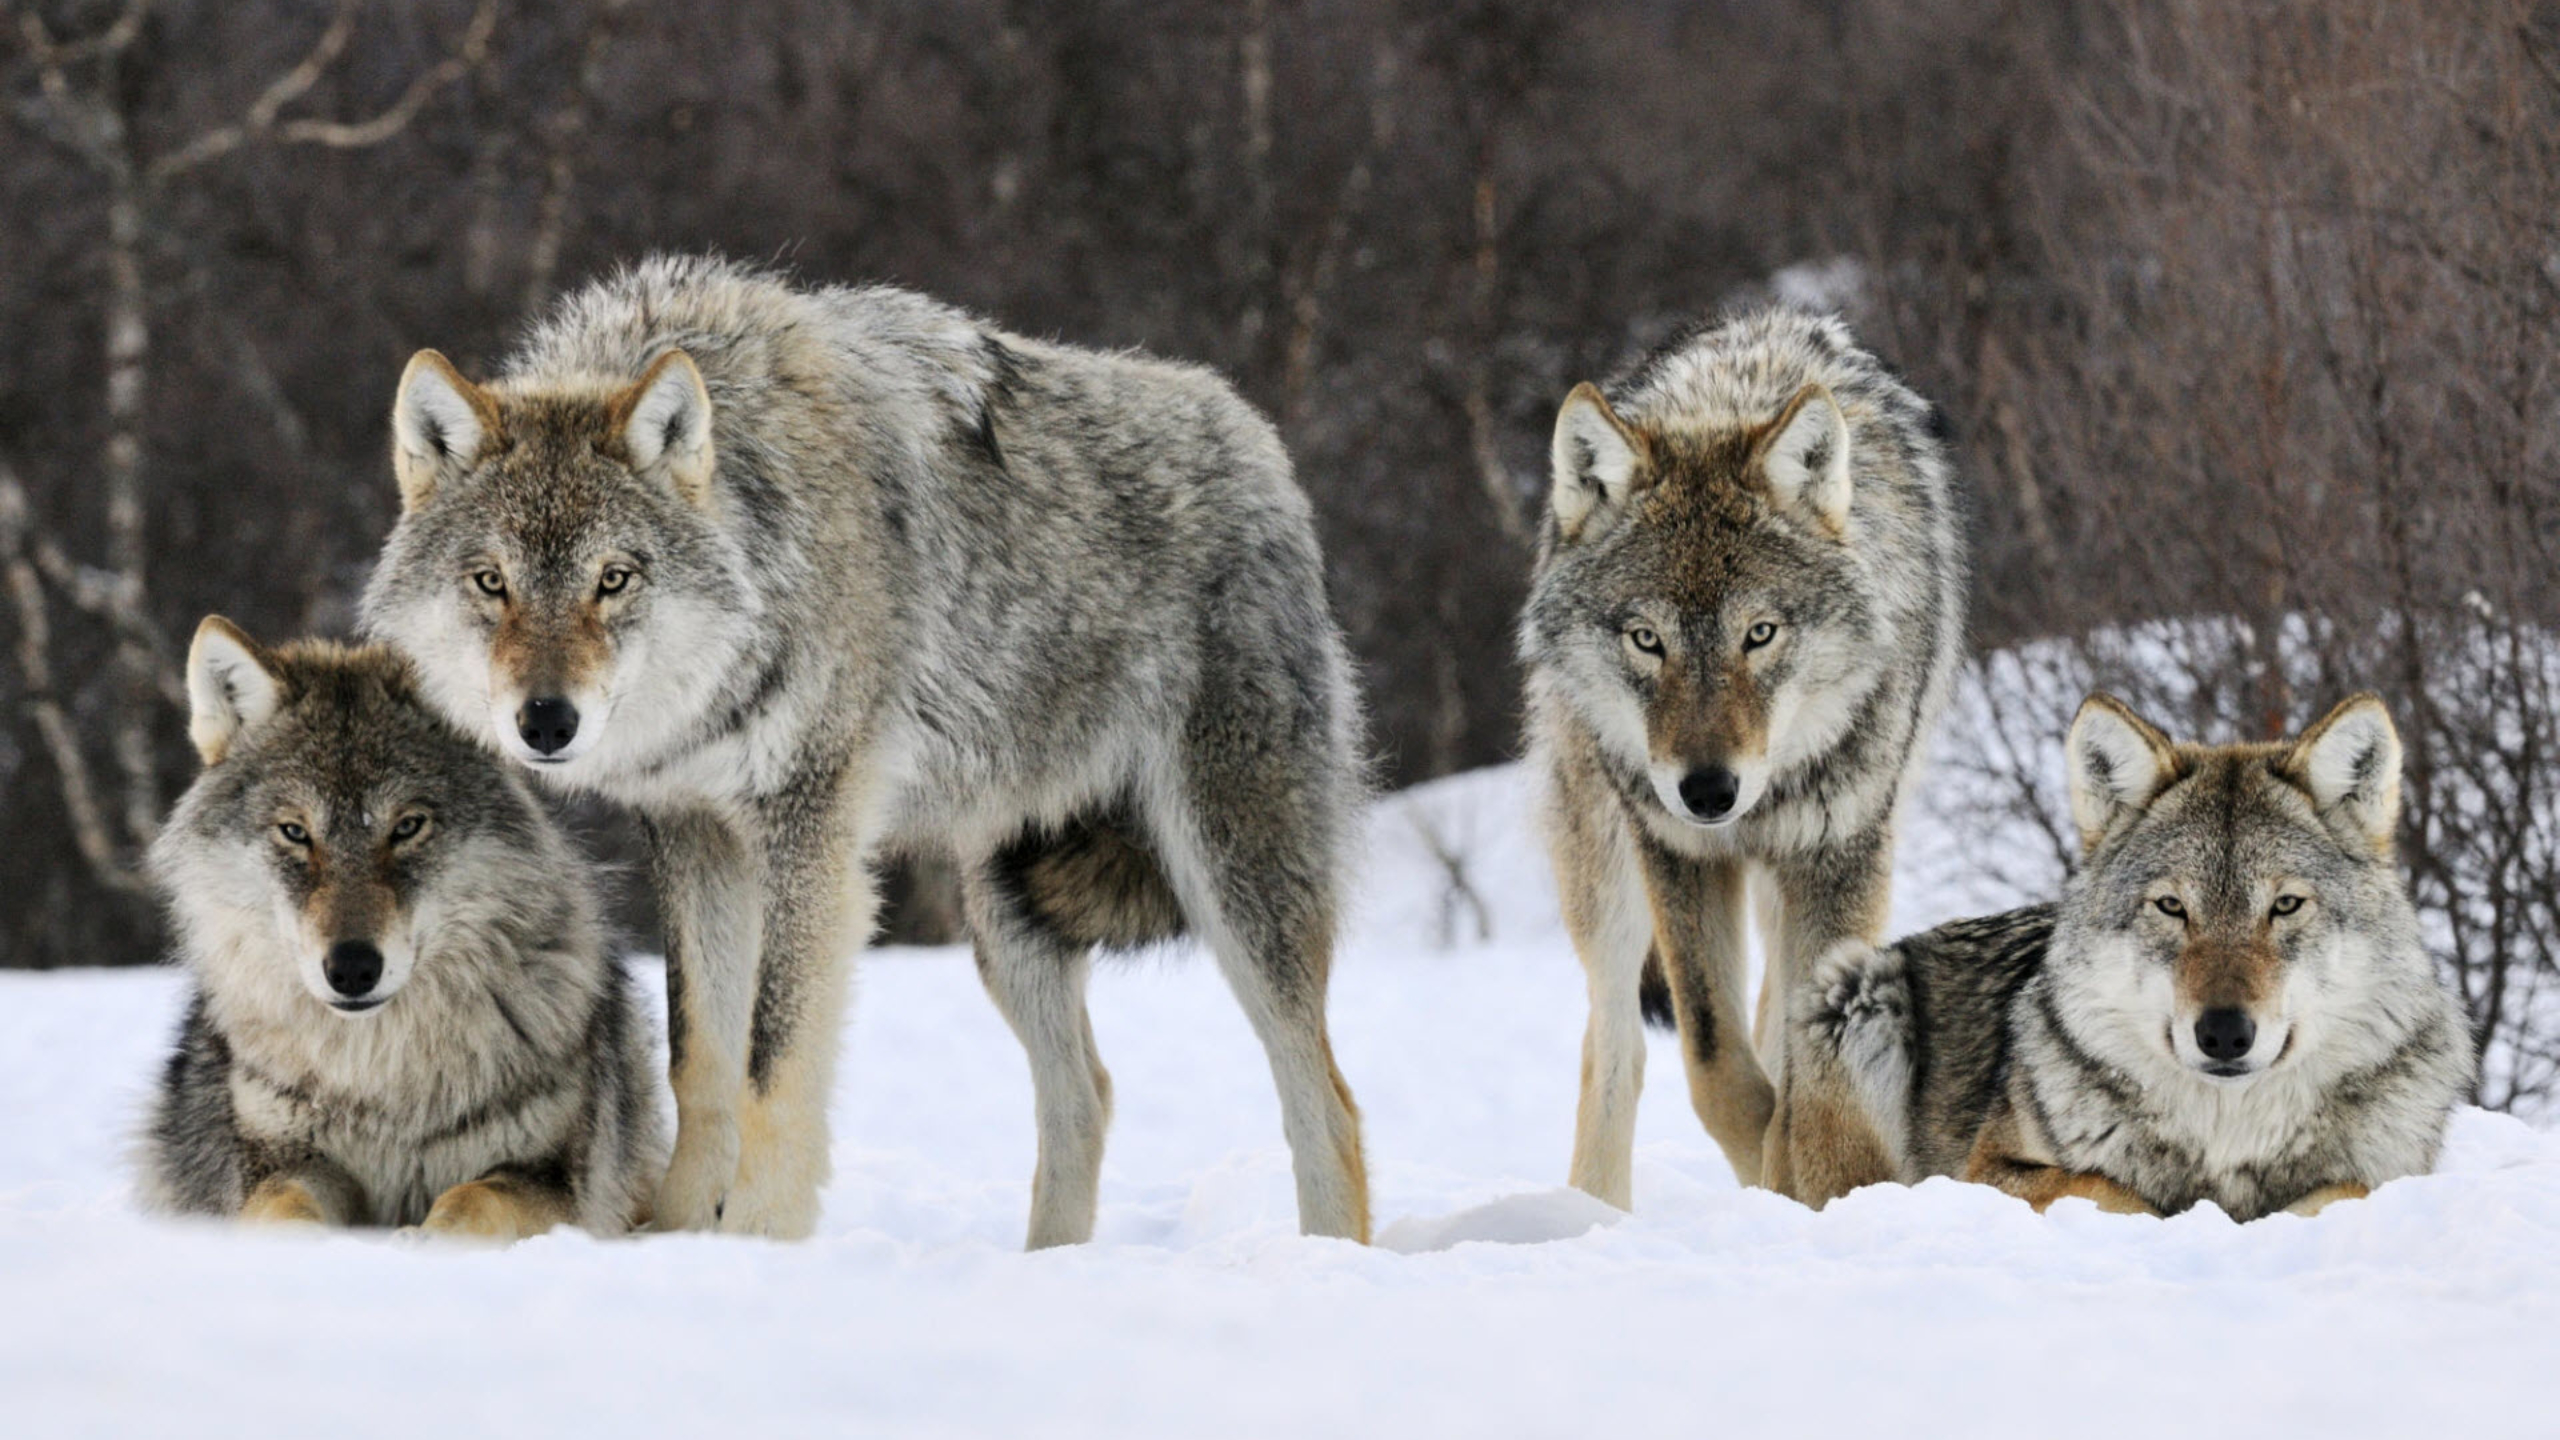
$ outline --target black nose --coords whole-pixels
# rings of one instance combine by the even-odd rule
[[[2235,1061],[2246,1055],[2254,1043],[2256,1025],[2244,1011],[2234,1007],[2217,1007],[2205,1011],[2196,1022],[2194,1033],[2198,1046],[2207,1058],[2219,1061]]]
[[[383,955],[373,943],[361,940],[345,940],[332,945],[324,961],[324,975],[332,989],[344,997],[355,998],[368,994],[380,979],[384,966]]]
[[[566,747],[575,737],[580,722],[576,707],[566,699],[555,697],[529,699],[520,709],[517,718],[521,739],[538,753],[552,755]]]
[[[1692,770],[1679,783],[1678,792],[1684,805],[1697,817],[1708,821],[1721,820],[1733,810],[1739,791],[1739,777],[1723,766],[1709,766]]]

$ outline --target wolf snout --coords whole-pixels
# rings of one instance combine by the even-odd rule
[[[1678,795],[1692,816],[1702,821],[1713,822],[1723,820],[1733,812],[1740,793],[1740,778],[1734,771],[1720,764],[1691,769],[1677,785]]]
[[[541,697],[527,700],[519,709],[516,719],[519,737],[538,754],[552,756],[569,746],[577,735],[580,719],[576,706],[567,699],[558,697]]]
[[[2258,1027],[2246,1012],[2236,1007],[2225,1006],[2206,1009],[2194,1024],[2194,1037],[2199,1050],[2216,1068],[2238,1065],[2254,1046]]]
[[[331,946],[323,962],[323,974],[331,989],[340,996],[353,1000],[368,995],[380,981],[385,967],[384,956],[376,944],[363,940],[342,940]]]

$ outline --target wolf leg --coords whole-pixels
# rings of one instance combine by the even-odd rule
[[[1569,1178],[1572,1185],[1620,1209],[1632,1209],[1632,1150],[1646,1054],[1639,994],[1640,976],[1654,936],[1640,869],[1622,816],[1607,795],[1582,793],[1561,774],[1551,796],[1545,827],[1568,933],[1585,970],[1589,1010],[1582,1050],[1578,1104]]]
[[[821,1191],[830,1174],[828,1110],[853,955],[868,937],[877,898],[857,834],[854,783],[839,773],[808,775],[756,807],[764,842],[766,907],[747,1062],[747,1092],[740,1112],[738,1174],[720,1213],[722,1232],[802,1239],[816,1229]]]
[[[1265,1050],[1277,1089],[1295,1174],[1301,1232],[1368,1241],[1370,1217],[1359,1113],[1330,1048],[1326,1009],[1335,920],[1336,866],[1347,814],[1345,777],[1271,757],[1235,755],[1216,747],[1237,734],[1268,734],[1277,723],[1262,717],[1221,716],[1194,725],[1220,732],[1210,744],[1198,743],[1178,794],[1158,797],[1147,807],[1152,838],[1194,932],[1203,935]],[[1306,766],[1329,767],[1329,756],[1306,761]]]
[[[1784,1037],[1777,1111],[1767,1136],[1766,1163],[1773,1187],[1815,1208],[1855,1188],[1896,1178],[1889,1148],[1871,1123],[1845,1069],[1836,1063],[1807,1069],[1800,1063],[1805,1033],[1791,1026]],[[1843,941],[1876,942],[1884,921],[1890,882],[1890,841],[1879,833],[1858,844],[1829,848],[1787,858],[1771,866],[1780,894],[1780,941],[1769,956],[1765,985],[1781,986],[1782,1014],[1819,1006],[1819,997],[1799,995],[1798,990],[1813,983],[1813,961]]]
[[[1101,1165],[1111,1113],[1111,1086],[1094,1041],[1085,999],[1091,949],[1066,938],[1038,917],[982,863],[971,870],[965,891],[978,971],[991,997],[1029,1054],[1039,1137],[1027,1249],[1089,1242],[1094,1228]]]
[[[481,1178],[453,1186],[437,1197],[418,1229],[429,1234],[507,1244],[542,1233],[574,1219],[574,1200],[564,1185],[539,1179],[519,1171],[503,1168]]]
[[[664,1230],[705,1230],[718,1224],[725,1198],[736,1177],[740,1150],[739,1111],[744,1099],[751,1015],[762,930],[761,865],[737,829],[721,816],[699,810],[642,817],[667,946],[669,1075],[677,1109],[677,1139],[651,1209],[655,1226]]]
[[[1656,942],[1673,1000],[1693,1108],[1744,1186],[1761,1184],[1764,1140],[1774,1105],[1773,1091],[1753,1050],[1744,1020],[1744,873],[1737,860],[1696,860],[1645,839],[1638,841]]]
[[[240,1218],[246,1222],[347,1226],[368,1223],[370,1208],[361,1186],[353,1178],[329,1162],[313,1160],[265,1176],[252,1187],[241,1208]]]

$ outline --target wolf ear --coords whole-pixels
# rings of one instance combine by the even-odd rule
[[[219,764],[240,732],[267,719],[278,706],[280,687],[269,655],[229,620],[215,614],[202,620],[191,644],[187,664],[187,683],[191,706],[189,733],[206,766]]]
[[[2093,693],[2085,699],[2073,722],[2067,742],[2071,809],[2086,851],[2093,851],[2125,815],[2141,810],[2177,765],[2174,742],[2109,694]]]
[[[440,352],[425,348],[412,357],[400,381],[393,414],[394,464],[405,513],[427,504],[447,471],[468,467],[498,424],[496,403],[486,390],[468,380]]]
[[[2340,703],[2302,735],[2287,758],[2286,767],[2304,784],[2325,821],[2366,842],[2377,852],[2388,853],[2394,842],[2399,813],[2402,746],[2386,707],[2377,696],[2362,692]]]
[[[1761,454],[1761,469],[1778,504],[1807,509],[1834,535],[1843,532],[1851,503],[1850,436],[1844,414],[1828,388],[1811,382],[1798,391],[1767,430]]]
[[[661,475],[685,500],[698,506],[708,502],[713,465],[710,399],[697,367],[682,350],[670,350],[653,362],[640,380],[616,397],[611,406],[612,422],[636,473]]]
[[[1645,482],[1650,450],[1644,436],[1618,418],[1598,388],[1586,381],[1570,392],[1559,413],[1551,443],[1552,480],[1551,507],[1562,536],[1567,542],[1577,538],[1594,516],[1615,509]]]

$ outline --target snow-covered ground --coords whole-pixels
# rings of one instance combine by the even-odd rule
[[[1737,1186],[1690,1114],[1669,1044],[1654,1049],[1631,1217],[1562,1190],[1584,1001],[1512,771],[1485,771],[1384,803],[1332,1003],[1337,1050],[1366,1115],[1381,1245],[1300,1239],[1264,1062],[1209,965],[1175,950],[1098,974],[1094,1020],[1119,1100],[1094,1246],[1018,1254],[1033,1148],[1027,1067],[958,950],[881,952],[862,968],[836,1115],[836,1175],[819,1238],[792,1247],[681,1236],[611,1243],[560,1233],[496,1254],[152,1222],[132,1213],[121,1168],[124,1139],[174,1019],[180,985],[167,972],[0,975],[0,1435],[804,1434],[1165,1436],[1835,1434],[1860,1424],[1878,1435],[2535,1435],[2560,1430],[2560,1138],[2481,1112],[2460,1115],[2443,1172],[2304,1219],[2114,1218],[2072,1201],[2041,1218],[1989,1190],[1946,1182],[1860,1192],[1821,1214]],[[1897,923],[1926,925],[1976,900],[1938,886],[1945,836],[1914,825]],[[1444,906],[1418,817],[1468,862],[1485,911]]]

